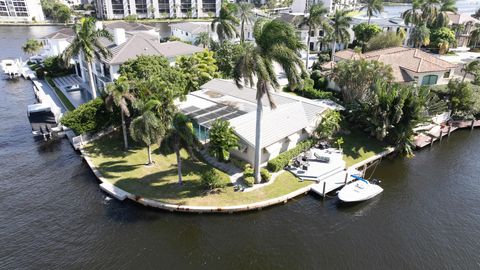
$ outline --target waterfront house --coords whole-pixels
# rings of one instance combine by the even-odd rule
[[[457,14],[449,12],[447,13],[449,20],[449,26],[454,29],[456,29],[456,34],[455,32],[457,43],[457,47],[467,48],[470,40],[471,32],[476,29],[475,26],[476,24],[480,23],[480,20],[475,19],[471,15],[467,13],[463,13]]]
[[[431,54],[415,48],[397,47],[372,51],[361,54],[349,49],[336,52],[334,58],[334,62],[328,62],[322,65],[322,69],[332,69],[338,61],[363,59],[370,60],[377,60],[392,67],[395,82],[406,83],[415,83],[419,85],[426,85],[447,84],[453,77],[456,65],[447,61],[441,59]]]
[[[256,89],[248,87],[239,88],[232,80],[213,79],[202,86],[200,90],[188,94],[186,100],[177,104],[180,110],[194,119],[195,132],[202,143],[208,143],[208,132],[214,120],[221,119],[229,121],[240,141],[240,146],[238,150],[233,150],[231,154],[236,157],[253,164],[254,160],[256,111]],[[285,93],[277,92],[272,92],[271,95],[278,107],[274,110],[269,109],[266,97],[263,98],[264,110],[262,132],[262,164],[283,152],[292,148],[310,136],[321,119],[322,115],[330,106],[328,102],[311,100]]]

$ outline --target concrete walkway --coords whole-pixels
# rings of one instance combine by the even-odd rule
[[[91,94],[87,91],[88,87],[81,79],[81,78],[76,75],[70,75],[66,76],[53,78],[53,80],[56,85],[63,93],[69,100],[75,108],[91,100],[92,99]],[[73,85],[78,85],[82,88],[80,90],[72,91],[66,91],[66,87]]]
[[[230,181],[234,184],[239,184],[238,181],[243,175],[243,171],[240,169],[231,164],[217,161],[217,159],[209,155],[207,150],[206,148],[202,150],[201,149],[200,153],[205,160],[211,165],[220,170],[228,174],[230,178]]]

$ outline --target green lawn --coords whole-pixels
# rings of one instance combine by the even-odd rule
[[[123,145],[120,137],[118,133],[105,136],[93,142],[84,149],[105,178],[113,184],[129,192],[139,196],[168,203],[187,205],[206,206],[223,206],[245,204],[271,199],[279,196],[284,195],[311,184],[311,182],[301,182],[290,173],[284,173],[277,178],[274,183],[250,192],[235,192],[232,185],[208,193],[200,186],[200,173],[209,168],[207,164],[189,159],[186,151],[182,151],[183,169],[183,178],[184,182],[183,186],[178,185],[176,159],[174,153],[165,153],[161,154],[157,146],[153,147],[155,165],[148,167],[144,165],[147,161],[147,154],[145,148],[135,147],[126,152],[123,149]],[[229,178],[226,174],[221,173],[222,181],[227,183]]]
[[[351,133],[347,135],[338,135],[335,139],[342,137],[344,140],[344,144],[342,145],[344,156],[344,161],[346,162],[346,166],[349,167],[357,163],[384,151],[387,149],[387,144],[380,142],[375,139],[368,136],[364,132],[357,130],[351,130]]]

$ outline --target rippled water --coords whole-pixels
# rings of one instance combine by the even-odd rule
[[[79,269],[130,269],[134,268],[179,269],[310,269],[314,268],[371,269],[480,269],[480,229],[480,130],[456,132],[448,139],[430,149],[420,150],[415,158],[386,160],[376,169],[375,176],[383,180],[384,193],[371,201],[351,206],[341,206],[336,199],[322,200],[311,195],[304,196],[283,205],[245,214],[227,215],[176,214],[142,207],[130,202],[119,202],[109,198],[99,190],[97,180],[86,165],[65,139],[50,142],[34,141],[30,133],[25,106],[34,102],[31,83],[23,80],[13,83],[1,80],[0,85],[0,242],[0,269]],[[20,46],[28,36],[40,36],[51,31],[52,27],[0,27],[0,59],[20,54]]]

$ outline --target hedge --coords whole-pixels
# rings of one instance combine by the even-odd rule
[[[291,159],[297,156],[314,145],[315,141],[312,139],[308,139],[304,141],[299,143],[296,147],[282,153],[273,159],[268,162],[267,166],[268,170],[272,172],[276,172],[282,169],[287,165],[288,165]]]

